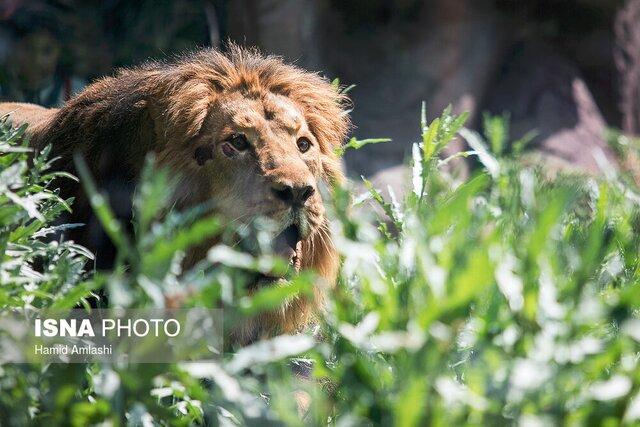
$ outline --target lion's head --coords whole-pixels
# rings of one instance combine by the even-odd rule
[[[245,224],[259,217],[270,219],[275,229],[274,250],[298,268],[313,268],[327,285],[334,282],[337,269],[337,258],[329,235],[320,185],[342,180],[341,166],[335,152],[343,141],[349,126],[344,96],[324,78],[287,64],[278,58],[231,46],[227,54],[209,49],[186,56],[172,63],[150,63],[141,67],[122,71],[115,76],[98,81],[66,105],[56,116],[48,134],[40,138],[47,143],[58,136],[62,144],[69,144],[69,138],[78,140],[74,149],[82,147],[87,157],[96,159],[96,165],[111,163],[120,168],[127,164],[134,168],[141,163],[140,156],[146,151],[155,151],[160,164],[167,166],[181,177],[176,202],[184,207],[212,200],[217,214],[229,222]],[[278,331],[291,332],[307,324],[316,306],[323,302],[319,285],[314,299],[298,298],[275,312],[263,316],[235,333],[241,342]],[[104,155],[96,153],[96,148],[112,153],[107,162]],[[72,129],[74,133],[63,137],[57,129]]]
[[[175,73],[185,78],[163,106],[156,106],[160,126],[164,127],[169,140],[157,150],[160,161],[177,170],[183,177],[181,197],[189,203],[212,199],[218,213],[231,222],[244,223],[258,217],[266,217],[272,220],[281,237],[276,240],[276,249],[293,261],[302,261],[302,248],[325,230],[324,207],[318,186],[323,183],[342,179],[335,149],[342,141],[347,125],[347,116],[342,110],[343,98],[328,82],[315,75],[284,64],[278,59],[233,48],[228,56],[213,52],[201,53],[176,65]]]
[[[157,150],[159,161],[178,170],[183,178],[181,194],[184,203],[190,204],[207,200],[213,201],[217,213],[234,225],[245,224],[257,218],[269,218],[274,228],[273,250],[297,268],[313,268],[324,278],[324,285],[334,283],[337,266],[337,260],[328,229],[320,187],[324,183],[342,180],[342,172],[335,151],[342,142],[348,127],[348,117],[344,110],[344,97],[327,81],[316,75],[283,63],[279,58],[261,56],[255,52],[232,47],[228,55],[208,51],[188,58],[177,64],[172,71],[183,79],[162,109],[159,121],[170,139]],[[312,312],[309,301],[291,301],[280,311],[258,319],[264,326],[290,331],[307,323]],[[245,325],[244,335],[255,335],[255,325]],[[321,304],[320,283],[314,301]],[[270,321],[275,317],[280,317],[273,326]]]

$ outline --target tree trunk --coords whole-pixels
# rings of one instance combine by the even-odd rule
[[[623,130],[627,133],[636,135],[640,134],[640,0],[628,0],[616,15],[615,32],[616,38],[615,61],[619,74],[620,93]]]

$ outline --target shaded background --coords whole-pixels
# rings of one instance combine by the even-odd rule
[[[602,149],[613,162],[617,160],[603,138],[608,127],[616,127],[634,135],[640,130],[640,0],[543,0],[537,1],[481,0],[190,0],[160,1],[0,0],[0,98],[57,106],[94,79],[112,73],[115,67],[132,65],[150,58],[161,58],[206,45],[224,49],[225,39],[259,47],[265,52],[279,54],[301,66],[356,87],[352,90],[354,133],[358,138],[389,137],[394,141],[349,154],[346,159],[349,175],[370,175],[375,181],[400,186],[405,178],[401,166],[419,132],[420,103],[425,100],[430,118],[451,103],[456,112],[470,111],[472,127],[480,127],[482,112],[510,113],[512,138],[516,139],[532,129],[538,133],[529,153],[547,164],[598,172],[592,153],[594,148]],[[464,174],[470,165],[458,163],[456,172]]]

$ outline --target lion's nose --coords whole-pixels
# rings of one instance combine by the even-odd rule
[[[274,183],[272,186],[272,192],[276,198],[290,205],[303,205],[315,192],[313,186],[307,184],[303,185],[293,185],[278,183]]]

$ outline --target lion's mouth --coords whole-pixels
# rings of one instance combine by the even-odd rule
[[[302,241],[298,226],[294,224],[292,224],[275,237],[272,246],[273,254],[282,258],[289,263],[290,270],[292,267],[297,273],[300,269],[301,263]],[[260,283],[267,283],[282,279],[284,275],[261,274],[257,281]]]
[[[280,256],[289,262],[290,264],[295,266],[295,264],[298,259],[298,251],[301,240],[298,227],[294,224],[292,224],[275,237],[273,245],[273,253]]]

